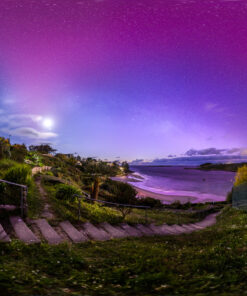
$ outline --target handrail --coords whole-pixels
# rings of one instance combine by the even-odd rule
[[[111,202],[95,199],[90,198],[86,195],[89,195],[85,193],[85,196],[75,194],[72,196],[80,197],[78,198],[83,198],[83,197],[88,200],[97,202],[105,204],[114,205],[120,207],[139,208],[146,209],[152,208],[148,206],[140,206],[128,204],[124,204]]]
[[[21,202],[20,206],[21,210],[21,217],[23,218],[25,213],[26,216],[27,212],[27,199],[28,187],[25,185],[12,182],[6,180],[0,179],[0,183],[5,183],[11,185],[16,186],[21,188]]]
[[[1,179],[0,178],[0,182],[5,183],[12,185],[17,186],[24,188],[27,188],[27,186],[25,185],[12,182]]]
[[[144,206],[138,206],[127,204],[123,204],[110,202],[99,200],[93,199],[88,196],[90,195],[85,192],[83,192],[84,196],[76,194],[75,194],[72,196],[78,197],[78,221],[80,220],[81,212],[81,198],[85,198],[86,200],[93,201],[100,203],[102,203],[108,205],[112,205],[120,208],[125,207],[131,208],[144,209],[146,210],[151,208],[152,207]],[[147,211],[145,211],[145,218],[147,222]]]

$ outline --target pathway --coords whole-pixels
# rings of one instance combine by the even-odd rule
[[[73,243],[81,243],[92,240],[97,241],[104,241],[112,239],[117,239],[129,237],[156,236],[173,235],[177,235],[189,233],[201,230],[216,224],[216,217],[219,213],[209,214],[204,220],[196,223],[180,225],[170,225],[164,224],[157,226],[153,224],[148,225],[140,224],[134,226],[124,223],[117,226],[104,222],[96,226],[89,222],[73,225],[68,221],[61,222],[56,226],[50,225],[46,219],[39,219],[27,221],[22,220],[19,216],[11,216],[7,223],[0,224],[0,242],[9,242],[13,239],[18,239],[28,244],[46,242],[51,245],[55,245],[65,241]]]
[[[41,218],[52,219],[56,218],[52,210],[51,206],[48,201],[47,194],[41,183],[41,178],[42,177],[38,176],[35,181],[35,182],[40,193],[40,195],[44,202],[44,206],[43,210],[41,214]]]

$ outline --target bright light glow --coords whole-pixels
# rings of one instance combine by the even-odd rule
[[[45,118],[42,123],[44,127],[50,129],[53,125],[53,120],[49,118]]]

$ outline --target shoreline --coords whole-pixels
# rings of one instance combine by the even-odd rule
[[[164,193],[160,193],[139,187],[137,184],[142,182],[141,179],[144,179],[134,172],[131,173],[126,175],[122,175],[110,178],[113,180],[122,182],[127,183],[133,187],[137,192],[137,197],[141,198],[148,197],[149,197],[160,200],[163,204],[170,204],[178,201],[182,204],[189,202],[192,203],[202,203],[211,202],[224,201],[226,197],[213,195],[211,194],[199,193],[195,196],[194,193],[187,192],[182,192],[178,193],[174,192],[168,193],[170,192]]]
[[[178,201],[182,204],[189,202],[192,202],[198,200],[198,198],[190,196],[173,195],[169,195],[158,193],[137,187],[132,184],[130,184],[137,192],[137,196],[142,198],[145,197],[150,197],[156,199],[157,199],[164,203],[172,203]]]
[[[172,203],[178,201],[183,204],[189,202],[194,202],[198,200],[198,198],[196,197],[184,195],[168,194],[157,193],[149,190],[143,189],[133,184],[133,183],[137,183],[141,182],[141,180],[137,180],[134,172],[131,173],[123,176],[118,176],[111,178],[113,180],[122,182],[127,183],[133,187],[137,192],[137,196],[141,198],[145,197],[149,197],[160,200],[161,202],[166,203]]]

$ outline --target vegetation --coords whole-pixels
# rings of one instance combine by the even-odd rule
[[[39,145],[33,145],[29,146],[29,150],[31,151],[38,152],[44,154],[48,154],[56,152],[56,149],[52,148],[49,144],[43,144]]]
[[[11,154],[11,159],[12,159],[18,162],[23,163],[26,156],[27,156],[28,152],[28,151],[25,145],[24,144],[20,145],[19,144],[16,144],[12,145],[10,150]]]
[[[207,163],[200,165],[198,168],[202,170],[221,170],[226,171],[237,172],[237,170],[245,165],[247,165],[247,163],[235,163],[225,164],[219,163],[215,164],[211,163]]]
[[[234,186],[237,186],[243,184],[243,183],[247,183],[247,165],[243,165],[245,166],[239,168],[237,172],[236,179],[235,177],[235,182]]]
[[[28,185],[27,186],[31,184],[31,171],[30,167],[24,164],[17,164],[11,167],[4,173],[3,178],[5,180],[19,184],[26,185]]]
[[[247,289],[246,276],[246,266],[247,256],[246,249],[247,239],[246,235],[247,213],[238,210],[226,208],[215,226],[203,231],[196,232],[188,235],[121,239],[104,242],[90,242],[82,244],[51,246],[46,244],[36,245],[26,245],[15,241],[10,244],[1,245],[0,270],[1,295],[110,295],[225,295],[238,295],[245,294]]]
[[[71,202],[75,201],[76,197],[75,195],[79,195],[82,193],[78,189],[70,185],[65,184],[61,184],[57,187],[56,192],[56,198],[60,200],[73,201]]]

